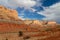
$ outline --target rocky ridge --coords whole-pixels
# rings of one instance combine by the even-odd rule
[[[0,40],[60,40],[60,24],[58,24],[54,21],[48,21],[50,22],[45,21],[33,20],[22,20],[18,18],[18,14],[16,10],[9,9],[2,6],[0,6]]]
[[[0,6],[0,19],[4,19],[11,20],[18,20],[19,18],[18,19],[18,14],[16,10],[6,8],[2,6]]]

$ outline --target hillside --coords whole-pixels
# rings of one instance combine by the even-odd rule
[[[9,9],[2,6],[0,6],[0,40],[60,40],[60,24],[58,24],[54,21],[48,21],[47,23],[47,21],[33,20],[23,20],[19,18],[18,19],[18,14],[16,10]]]
[[[18,14],[16,10],[6,8],[2,6],[0,6],[0,19],[4,19],[11,20],[18,20],[19,18],[18,19]]]

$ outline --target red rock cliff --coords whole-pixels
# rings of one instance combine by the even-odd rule
[[[2,6],[0,6],[0,19],[5,19],[14,20],[18,20],[18,14],[16,10],[9,9]]]

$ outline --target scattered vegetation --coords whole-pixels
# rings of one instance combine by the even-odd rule
[[[22,36],[23,36],[23,32],[21,31],[19,31],[19,37]]]
[[[60,28],[60,25],[57,25],[57,28]]]
[[[46,28],[45,31],[52,31],[52,29],[50,28]]]

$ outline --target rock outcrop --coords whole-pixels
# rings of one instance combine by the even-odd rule
[[[32,24],[41,25],[42,25],[42,21],[36,20],[24,20],[24,23],[28,25]]]
[[[8,9],[2,6],[0,6],[0,40],[60,40],[60,25],[56,25],[58,26],[56,27],[55,28],[56,22],[52,21],[47,22],[47,21],[33,20],[22,20],[18,18],[18,14],[16,10]],[[53,25],[55,26],[50,26]],[[52,27],[54,28],[51,28]]]
[[[54,21],[46,21],[34,20],[24,20],[24,23],[33,27],[38,27],[36,28],[41,27],[45,28],[43,27],[49,27],[50,26],[51,27],[56,26],[57,23]]]
[[[18,14],[16,10],[9,9],[2,6],[0,6],[0,19],[4,19],[11,20],[18,20],[19,18],[18,19]]]
[[[43,21],[37,20],[24,20],[24,23],[30,26],[31,27],[38,28],[39,27],[43,27],[43,26],[45,22],[43,24]]]
[[[20,28],[24,28],[29,27],[25,24],[24,23],[20,18],[19,20],[18,14],[16,10],[5,8],[7,7],[0,6],[0,32],[10,32],[18,30],[18,32]]]
[[[51,25],[55,25],[57,23],[54,21],[49,21],[48,24]]]

